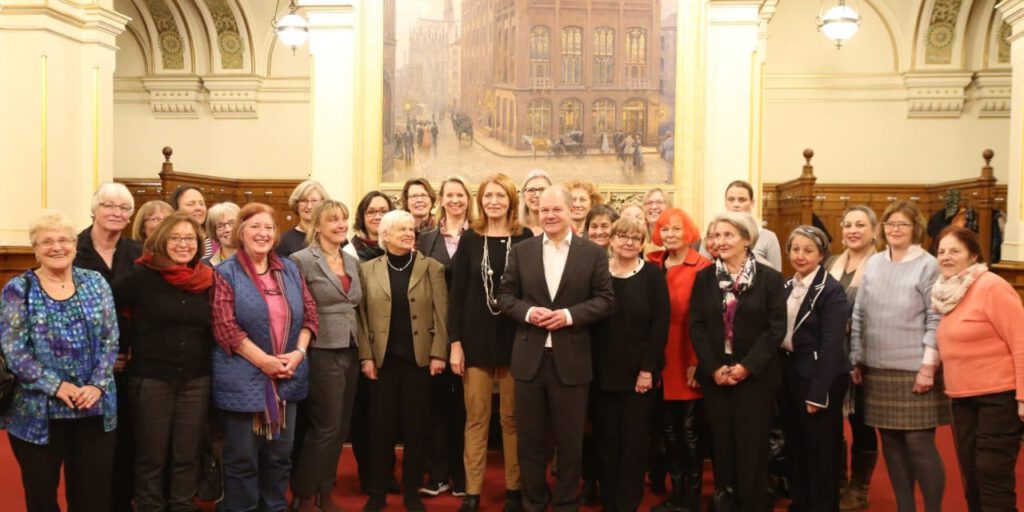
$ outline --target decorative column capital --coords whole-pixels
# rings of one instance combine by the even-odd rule
[[[143,83],[150,96],[150,104],[153,114],[159,118],[198,118],[197,106],[202,88],[202,80],[198,77],[162,77],[160,78],[143,78]]]
[[[257,101],[258,93],[262,83],[262,79],[257,77],[204,77],[203,84],[209,92],[208,102],[211,113],[214,118],[246,118],[253,119],[257,118]]]
[[[1024,0],[1003,0],[995,5],[995,9],[1000,12],[1004,21],[1015,27],[1024,19]]]
[[[972,73],[908,73],[904,78],[907,89],[908,117],[914,118],[921,117],[942,117],[957,118],[961,116],[966,98],[966,87],[971,83]]]

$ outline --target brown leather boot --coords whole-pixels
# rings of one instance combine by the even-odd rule
[[[862,451],[854,450],[851,455],[851,475],[849,484],[840,497],[840,510],[846,512],[867,510],[869,506],[868,499],[868,491],[871,478],[878,456],[877,451]]]

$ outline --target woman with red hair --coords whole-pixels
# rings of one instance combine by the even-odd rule
[[[695,377],[697,359],[692,346],[689,333],[690,296],[697,273],[713,263],[691,247],[700,237],[700,231],[690,217],[681,209],[669,208],[660,214],[652,229],[652,242],[665,249],[648,254],[648,260],[664,270],[669,289],[670,319],[667,343],[665,347],[665,363],[662,375],[662,389],[664,402],[661,418],[662,429],[668,454],[668,461],[673,491],[666,503],[653,507],[652,511],[700,510],[700,494],[702,483],[703,457],[698,434],[699,430],[700,407],[702,395]]]

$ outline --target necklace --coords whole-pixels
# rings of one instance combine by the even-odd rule
[[[486,305],[490,313],[494,316],[498,316],[501,312],[498,306],[498,302],[494,294],[493,271],[489,257],[488,236],[484,234],[483,255],[481,265],[481,275],[485,292],[486,300]],[[506,238],[505,245],[505,264],[507,265],[510,253],[512,236],[510,235]]]
[[[414,254],[410,251],[408,262],[400,268],[396,267],[391,263],[390,258],[391,254],[389,253],[385,256],[388,266],[392,269],[398,272],[402,272],[406,270],[412,263],[414,259]]]
[[[59,285],[61,289],[66,289],[67,284],[70,280],[66,278],[59,278],[52,275],[46,272],[41,271],[37,274],[41,275],[49,281]]]

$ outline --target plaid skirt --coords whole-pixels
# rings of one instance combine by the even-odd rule
[[[928,393],[922,394],[912,393],[917,372],[885,369],[867,368],[864,374],[864,415],[866,424],[873,427],[897,430],[917,430],[933,428],[950,423],[950,408],[948,399],[945,395],[941,371],[937,372],[934,381],[934,385]]]

